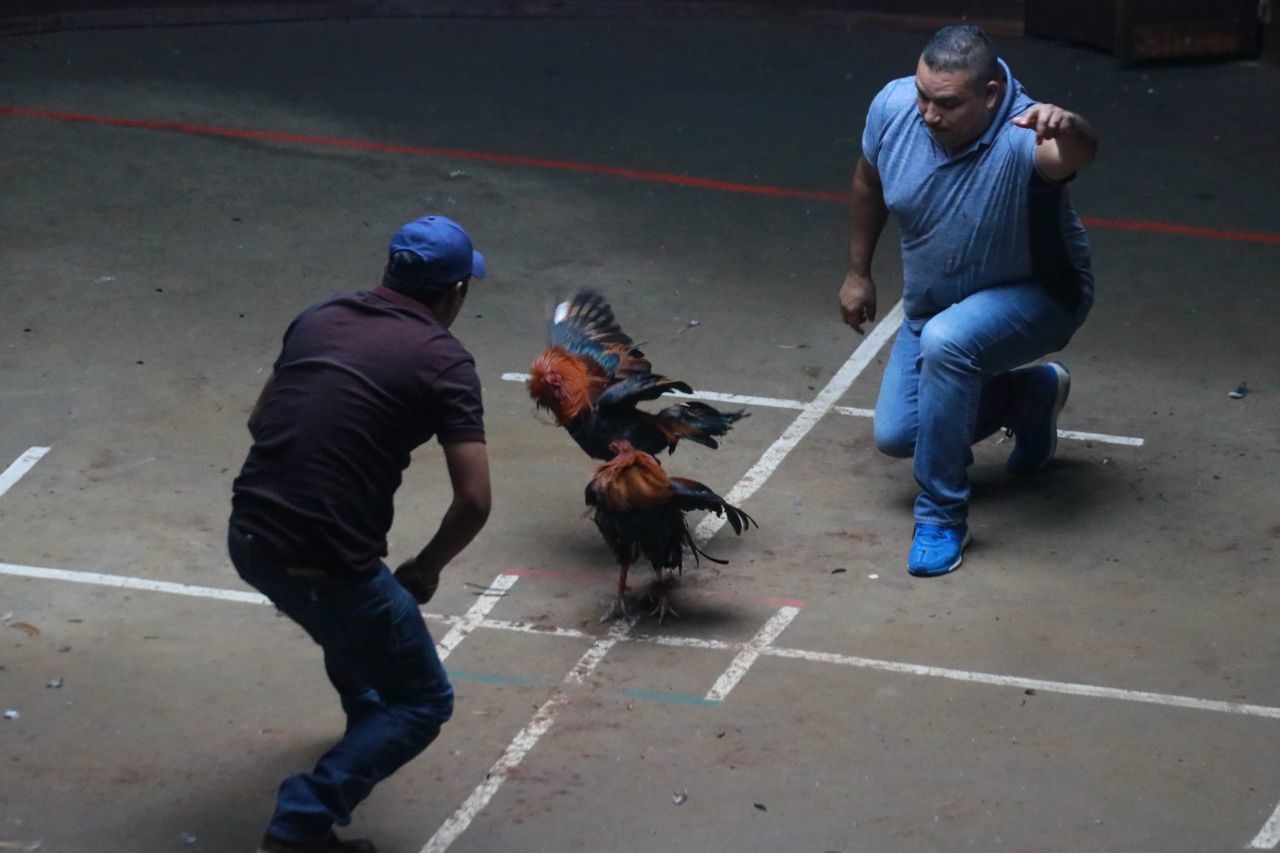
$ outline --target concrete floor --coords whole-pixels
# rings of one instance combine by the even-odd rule
[[[380,850],[1195,851],[1275,848],[1279,832],[1280,605],[1280,441],[1279,171],[1273,168],[1280,69],[1245,62],[1127,69],[1106,56],[1033,40],[1001,42],[1002,53],[1034,95],[1077,108],[1100,128],[1103,155],[1074,187],[1076,205],[1092,221],[1099,304],[1064,356],[1076,381],[1061,427],[1098,435],[1062,441],[1056,466],[1025,484],[1003,477],[1004,446],[976,449],[973,547],[959,573],[923,583],[904,574],[913,485],[908,464],[876,455],[866,418],[827,412],[744,501],[762,529],[708,543],[730,566],[692,570],[674,601],[684,619],[614,630],[597,625],[615,571],[580,502],[590,463],[503,375],[528,369],[552,298],[584,285],[602,289],[660,370],[709,391],[808,403],[827,389],[842,407],[873,406],[884,354],[839,324],[846,187],[867,103],[883,81],[911,72],[922,34],[751,22],[492,20],[355,21],[62,34],[0,40],[0,105],[323,138],[287,141],[0,113],[0,469],[36,446],[51,448],[0,499],[0,705],[21,715],[0,721],[0,848],[58,853],[254,849],[280,778],[310,764],[342,725],[314,649],[289,622],[246,600],[222,548],[230,482],[249,444],[243,421],[291,316],[318,297],[375,283],[388,235],[407,218],[440,211],[465,223],[492,265],[455,330],[476,354],[485,388],[496,495],[494,517],[427,609],[436,639],[456,642],[458,617],[493,610],[447,657],[458,691],[457,715],[431,749],[374,792],[349,831],[374,837]],[[669,467],[730,491],[800,414],[759,401],[719,452],[681,448]],[[433,530],[447,492],[437,449],[422,448],[399,496],[391,559],[405,557]],[[469,150],[805,191],[784,197],[464,156]],[[885,315],[901,288],[893,233],[877,258]],[[453,156],[341,146],[341,140],[459,150]],[[505,573],[505,596],[474,594]],[[842,394],[842,366],[867,365]]]

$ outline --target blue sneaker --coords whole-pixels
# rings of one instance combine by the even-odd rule
[[[929,577],[947,574],[961,565],[964,550],[972,540],[967,524],[945,527],[917,522],[913,535],[913,541],[908,560],[908,573],[914,576]]]
[[[1056,451],[1058,418],[1066,402],[1070,389],[1070,374],[1064,365],[1053,362],[1048,364],[1019,369],[1024,389],[1021,398],[1015,403],[1013,421],[1009,426],[1016,439],[1015,445],[1007,461],[1007,470],[1012,474],[1021,476],[1035,473],[1047,465]]]

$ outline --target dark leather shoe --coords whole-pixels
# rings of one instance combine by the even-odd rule
[[[373,843],[365,839],[341,840],[331,831],[327,836],[304,842],[288,842],[268,835],[264,836],[257,853],[376,853],[376,848]]]

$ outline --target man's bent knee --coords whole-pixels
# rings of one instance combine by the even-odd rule
[[[874,443],[880,452],[893,458],[911,458],[914,454],[916,437],[915,432],[896,428],[883,427],[878,422],[874,431]]]
[[[947,322],[939,318],[934,318],[924,325],[920,337],[920,355],[922,363],[926,365],[937,365],[945,363],[972,365],[973,357],[968,347],[969,343],[964,334],[957,334],[956,324]]]
[[[453,694],[450,692],[434,696],[430,698],[400,703],[394,706],[396,715],[415,732],[423,749],[435,739],[444,723],[450,721],[453,711]]]

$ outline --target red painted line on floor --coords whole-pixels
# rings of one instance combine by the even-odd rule
[[[804,198],[827,201],[846,201],[845,194],[804,191],[779,187],[746,184],[642,170],[551,159],[449,148],[417,146],[262,130],[232,128],[158,120],[126,118],[25,108],[0,105],[0,114],[12,116],[240,139],[418,156],[465,160],[596,174],[696,188],[779,197]]]
[[[1235,242],[1248,242],[1272,245],[1280,245],[1280,234],[1273,234],[1220,229],[1147,221],[1114,220],[1088,217],[1082,217],[1083,224],[1090,228],[1134,231],[1206,238]]]
[[[459,149],[386,143],[274,131],[223,127],[171,121],[119,117],[0,105],[0,115],[258,141],[480,162],[585,173],[694,188],[772,197],[793,198],[844,204],[848,202],[848,193],[815,191],[733,182],[660,172],[571,161]],[[1218,229],[1138,220],[1118,220],[1084,217],[1083,222],[1089,228],[1143,232],[1280,246],[1280,234]]]

